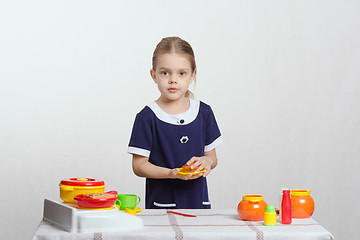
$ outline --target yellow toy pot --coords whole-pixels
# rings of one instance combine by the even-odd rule
[[[60,189],[60,198],[66,203],[77,203],[74,199],[75,196],[80,194],[95,193],[104,193],[105,186],[104,181],[91,178],[69,178],[71,179],[66,179],[61,181],[59,185]]]

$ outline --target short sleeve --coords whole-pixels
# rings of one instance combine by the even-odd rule
[[[128,153],[133,154],[141,155],[142,156],[149,157],[152,147],[152,135],[151,130],[150,123],[146,123],[139,113],[138,115],[137,113],[134,123],[130,140],[128,148]]]
[[[213,112],[210,106],[207,112],[206,120],[206,124],[205,143],[205,147],[204,152],[207,152],[212,150],[221,144],[223,141],[220,131]]]

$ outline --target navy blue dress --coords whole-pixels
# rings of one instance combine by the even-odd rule
[[[181,167],[194,156],[199,157],[204,156],[204,152],[207,152],[215,148],[222,143],[222,138],[214,115],[210,106],[198,100],[190,99],[190,107],[186,112],[176,115],[170,115],[165,112],[154,102],[145,107],[136,116],[128,148],[128,153],[149,157],[149,162],[155,165],[172,169]],[[205,177],[201,177],[194,180],[185,181],[180,179],[146,179],[146,188],[145,205],[146,209],[153,208],[199,209],[205,209],[211,207],[208,195],[207,183]]]

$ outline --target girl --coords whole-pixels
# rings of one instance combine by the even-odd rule
[[[134,124],[127,152],[133,155],[132,161],[133,171],[137,176],[146,178],[146,208],[177,208],[182,209],[193,208],[197,209],[210,208],[207,186],[206,177],[217,164],[217,158],[215,149],[222,141],[221,134],[210,106],[192,98],[192,94],[188,89],[189,85],[196,79],[196,65],[193,51],[189,43],[177,37],[168,37],[161,40],[154,51],[150,73],[160,92],[160,97],[155,101],[145,107],[137,114]],[[195,175],[190,174],[186,176],[178,174],[180,169],[186,163],[198,172],[206,168],[205,172]]]

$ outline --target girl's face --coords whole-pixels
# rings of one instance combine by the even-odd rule
[[[149,70],[153,79],[158,86],[158,88],[161,94],[160,98],[161,100],[172,101],[183,100],[190,84],[196,76],[196,71],[192,71],[191,63],[185,55],[174,53],[167,54],[162,54],[158,56],[156,65],[156,69]]]

